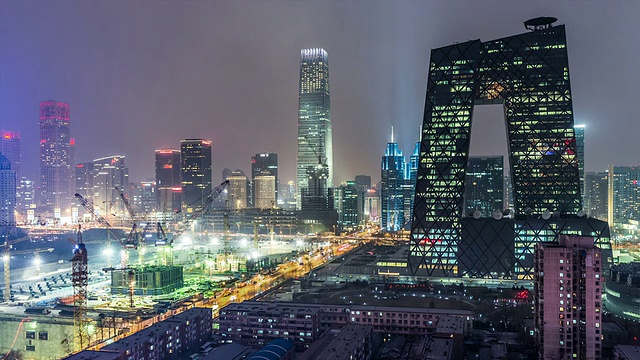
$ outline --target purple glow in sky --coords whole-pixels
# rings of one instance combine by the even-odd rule
[[[639,126],[636,85],[640,80],[640,21],[640,1],[567,1],[468,1],[301,1],[89,1],[0,1],[0,129],[22,132],[22,173],[35,179],[38,173],[38,103],[50,99],[71,103],[71,135],[76,138],[76,161],[84,162],[111,154],[126,154],[133,181],[154,177],[154,149],[179,146],[180,139],[201,137],[213,140],[214,182],[221,180],[222,168],[249,170],[251,155],[262,152],[278,152],[282,182],[295,178],[298,74],[300,48],[324,47],[329,53],[336,184],[360,174],[370,174],[375,182],[380,178],[380,162],[392,125],[403,152],[410,153],[422,120],[429,53],[433,48],[473,39],[489,40],[524,32],[523,21],[538,16],[554,16],[567,26],[575,120],[586,125],[586,170],[601,171],[609,164],[639,164],[636,148]],[[492,109],[477,111],[472,154],[492,154],[497,142],[506,142],[502,129],[495,131],[501,112]]]

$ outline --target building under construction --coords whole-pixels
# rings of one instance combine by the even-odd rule
[[[111,294],[130,294],[133,288],[133,295],[159,295],[168,294],[182,287],[184,283],[183,270],[183,266],[143,266],[139,267],[133,267],[129,269],[120,271],[111,271]]]

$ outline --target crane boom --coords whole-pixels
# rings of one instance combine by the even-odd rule
[[[104,226],[108,227],[106,228],[111,228],[111,226],[109,222],[97,212],[93,204],[93,202],[85,198],[81,195],[77,193],[76,192],[75,196],[80,202],[83,207],[92,215],[93,215],[96,221]]]
[[[116,186],[115,189],[119,194],[119,196],[123,202],[129,214],[132,221],[134,221],[135,217],[135,215],[132,207],[125,195],[123,191],[121,190]]]
[[[175,239],[183,233],[191,224],[193,220],[209,212],[211,203],[220,195],[229,184],[229,180],[226,180],[219,185],[203,196],[205,199],[204,204],[197,209],[191,214],[186,216],[185,220],[181,223],[178,229],[174,234],[173,239]]]

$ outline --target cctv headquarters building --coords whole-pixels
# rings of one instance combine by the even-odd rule
[[[475,40],[431,50],[419,164],[412,221],[409,265],[414,275],[433,277],[526,280],[532,279],[534,263],[533,253],[536,242],[556,240],[559,234],[593,236],[607,258],[612,259],[608,223],[587,216],[582,209],[580,162],[575,134],[565,31],[564,25],[554,26],[555,18],[544,17],[525,21],[526,33],[486,42]],[[465,176],[467,169],[474,106],[485,104],[503,104],[507,132],[510,172],[513,190],[514,211],[496,209],[490,217],[471,216],[464,213]]]

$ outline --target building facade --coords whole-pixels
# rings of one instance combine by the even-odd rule
[[[276,177],[272,175],[268,172],[264,171],[253,176],[252,184],[254,200],[253,207],[261,209],[275,208],[277,204],[276,198],[277,194],[276,189]]]
[[[404,198],[406,194],[404,186],[405,182],[406,164],[404,156],[399,148],[398,143],[394,142],[392,137],[392,141],[388,143],[381,164],[381,206],[382,210],[381,223],[382,230],[385,232],[396,232],[402,230],[405,224],[405,203]]]
[[[409,262],[413,273],[424,273],[429,276],[459,276],[458,257],[464,201],[466,170],[468,159],[473,106],[485,104],[504,104],[514,201],[516,216],[539,216],[547,212],[563,215],[576,214],[583,208],[579,177],[579,164],[575,136],[564,25],[553,27],[554,18],[537,18],[525,22],[525,26],[533,31],[488,42],[474,40],[432,50],[429,70],[419,166],[418,170]]]
[[[180,150],[174,149],[159,149],[155,151],[155,168],[156,190],[156,195],[158,207],[158,211],[165,213],[172,213],[180,210],[182,201],[181,196],[181,157]]]
[[[607,172],[587,172],[585,175],[585,210],[589,215],[601,220],[607,220],[608,212],[608,185],[609,177]]]
[[[300,62],[300,73],[298,119],[298,148],[297,155],[296,188],[297,208],[302,209],[302,191],[309,188],[309,170],[313,171],[317,167],[321,168],[323,175],[321,180],[324,188],[331,188],[333,183],[333,161],[331,115],[328,54],[323,48],[301,49]]]
[[[129,189],[129,174],[124,155],[114,155],[93,160],[93,197],[94,206],[101,211],[102,216],[108,216],[112,214],[120,215],[125,214],[126,210],[124,205],[120,198],[120,191],[125,192]]]
[[[13,234],[16,224],[15,214],[16,206],[16,174],[12,169],[12,165],[8,158],[1,153],[0,154],[0,231],[2,231],[1,236],[6,236],[6,231]]]
[[[338,215],[338,226],[340,231],[355,230],[362,220],[364,209],[364,194],[359,191],[354,181],[345,181],[335,191],[336,208]]]
[[[251,205],[257,208],[256,201],[256,196],[255,177],[261,175],[265,175],[265,172],[275,178],[275,192],[274,196],[277,202],[279,198],[278,190],[279,186],[278,169],[278,157],[276,153],[259,153],[251,157],[251,179],[252,183],[251,190]]]
[[[602,333],[602,273],[603,262],[600,249],[594,245],[594,239],[590,237],[576,237],[561,235],[557,243],[538,243],[535,252],[535,336],[538,347],[539,359],[602,359],[601,341]]]
[[[186,213],[191,213],[206,203],[206,196],[212,189],[212,141],[203,139],[187,139],[181,141],[181,185],[182,207]]]
[[[239,170],[235,170],[227,178],[229,184],[227,189],[227,193],[228,207],[232,209],[242,209],[247,208],[248,192],[247,193],[248,185],[248,180],[246,176],[243,172]]]
[[[12,170],[16,173],[16,179],[21,179],[21,137],[20,132],[0,130],[0,151],[11,163]]]
[[[70,111],[69,104],[57,101],[42,101],[40,105],[40,118],[39,122],[40,142],[40,176],[41,194],[39,211],[47,216],[58,218],[71,215],[71,205],[73,186],[73,176],[72,169],[75,163],[73,152],[74,142],[70,135]]]

